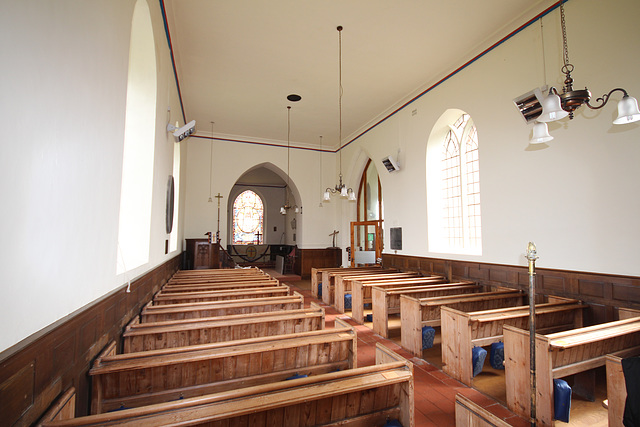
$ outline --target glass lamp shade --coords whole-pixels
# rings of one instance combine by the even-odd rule
[[[284,206],[283,205],[280,209],[280,213],[283,215],[286,215],[286,210]]]
[[[345,198],[349,196],[348,195],[347,190],[345,186],[343,186],[340,193],[341,197]]]
[[[529,143],[534,144],[538,144],[546,142],[553,140],[553,137],[549,135],[547,123],[541,122],[536,122],[533,128],[533,133]]]
[[[356,198],[354,190],[353,192],[352,190],[349,194],[349,201],[356,201]]]
[[[557,94],[550,93],[542,102],[542,106],[543,110],[542,113],[536,120],[540,122],[549,122],[559,120],[567,116],[568,112],[562,109],[560,97]]]
[[[623,124],[635,122],[640,120],[640,112],[637,100],[633,97],[628,96],[624,96],[622,100],[618,104],[618,116],[613,122],[613,124]]]
[[[330,193],[327,189],[327,191],[325,191],[323,197],[323,201],[330,201]]]

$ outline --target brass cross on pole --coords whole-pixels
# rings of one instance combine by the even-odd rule
[[[219,193],[214,197],[218,199],[217,202],[218,215],[217,216],[217,227],[216,238],[216,242],[219,242],[220,236],[220,201],[223,196]]]

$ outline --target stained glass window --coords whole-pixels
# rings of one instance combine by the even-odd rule
[[[444,229],[444,234],[451,248],[478,248],[481,244],[480,200],[479,175],[478,142],[476,128],[468,114],[462,114],[453,125],[450,125],[442,146],[442,165],[441,169]]]
[[[262,244],[264,236],[264,206],[260,197],[254,192],[250,190],[246,190],[239,195],[234,202],[233,207],[233,244]]]

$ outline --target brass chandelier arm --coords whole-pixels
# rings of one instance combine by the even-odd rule
[[[598,102],[602,104],[598,105],[591,105],[589,101],[585,103],[589,108],[594,110],[599,109],[605,106],[610,98],[610,97],[614,92],[619,91],[623,93],[623,98],[627,98],[629,96],[626,90],[622,88],[613,88],[608,94],[604,94],[603,96],[596,99],[595,102]]]

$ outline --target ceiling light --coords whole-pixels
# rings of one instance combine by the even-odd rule
[[[634,122],[640,120],[640,112],[636,99],[629,96],[625,89],[619,88],[612,89],[610,92],[595,100],[598,105],[590,105],[591,93],[586,87],[582,90],[573,90],[573,79],[570,73],[574,71],[574,67],[569,61],[564,8],[564,4],[561,2],[560,7],[564,62],[561,71],[565,76],[563,92],[559,94],[555,87],[550,88],[548,96],[541,101],[542,107],[542,112],[536,121],[543,122],[549,122],[562,119],[567,116],[572,120],[574,116],[574,111],[584,104],[589,108],[596,110],[605,106],[613,93],[617,91],[622,92],[623,96],[622,100],[618,103],[618,117],[612,122],[615,124],[622,124]]]
[[[343,93],[342,80],[342,39],[341,35],[343,27],[338,25],[337,29],[339,36],[339,145],[339,152],[340,166],[339,181],[334,188],[326,188],[323,197],[323,201],[330,201],[331,197],[331,194],[335,194],[339,193],[342,198],[348,198],[349,201],[355,201],[356,199],[355,192],[350,188],[347,189],[346,185],[342,181],[342,124],[342,97]]]
[[[289,197],[290,173],[289,175],[290,167],[290,115],[291,107],[287,105],[287,184],[285,188],[285,201],[284,205],[280,208],[280,212],[282,215],[286,215],[288,210],[292,208],[289,201]],[[295,214],[301,213],[301,209],[296,205],[293,206]]]

